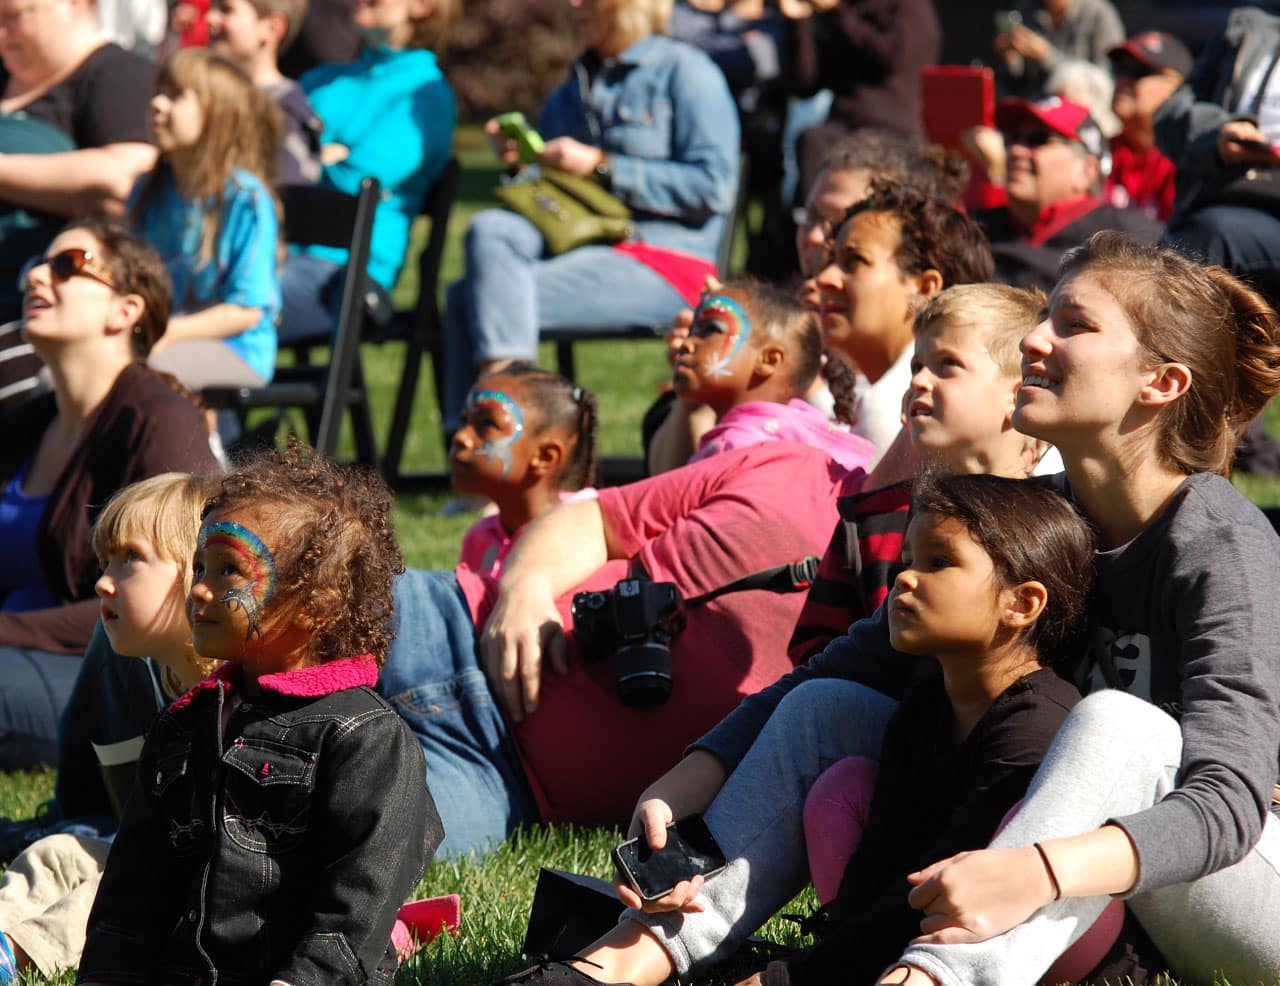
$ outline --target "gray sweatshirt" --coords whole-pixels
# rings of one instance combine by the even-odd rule
[[[1237,863],[1257,842],[1277,777],[1280,734],[1280,539],[1260,511],[1222,477],[1203,473],[1188,477],[1167,509],[1127,545],[1097,554],[1098,576],[1092,609],[1095,644],[1077,671],[1081,688],[1120,687],[1167,710],[1179,720],[1184,740],[1180,786],[1152,808],[1114,821],[1128,832],[1139,854],[1140,876],[1134,892],[1191,880]],[[856,680],[898,698],[921,660],[891,647],[884,606],[874,616],[853,625],[849,632],[769,688],[745,699],[739,708],[693,746],[715,754],[731,769],[739,762],[783,694],[813,676]],[[1065,474],[1055,479],[1065,490]]]

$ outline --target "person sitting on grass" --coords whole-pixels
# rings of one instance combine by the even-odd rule
[[[498,511],[476,522],[464,535],[459,563],[479,575],[498,576],[503,561],[524,526],[562,501],[594,495],[598,409],[595,395],[563,377],[521,361],[479,381],[468,396],[461,427],[453,434],[448,455],[452,487],[457,494],[489,497]]]
[[[144,734],[163,707],[212,672],[218,663],[195,655],[185,605],[202,511],[216,481],[180,473],[165,473],[124,488],[106,504],[93,529],[93,550],[103,571],[95,586],[103,617],[68,705],[60,737],[57,811],[65,822],[87,815],[95,826],[99,815],[119,815],[130,790]],[[14,982],[18,974],[31,969],[48,978],[77,965],[84,945],[85,925],[111,842],[77,832],[46,835],[18,854],[0,879],[0,984]],[[112,685],[125,679],[136,687],[126,692]]]
[[[1269,982],[1280,965],[1280,821],[1271,808],[1280,746],[1280,613],[1269,575],[1280,565],[1280,542],[1264,515],[1225,479],[1239,433],[1280,389],[1280,320],[1260,296],[1227,273],[1107,231],[1067,257],[1045,321],[1023,339],[1023,378],[1012,423],[1022,431],[1058,446],[1067,468],[1054,482],[1077,503],[1098,534],[1097,579],[1090,603],[1092,643],[1071,674],[1088,694],[1069,714],[1015,816],[986,850],[960,853],[908,875],[922,932],[878,981],[891,986],[1037,980],[1120,893],[1176,979]],[[799,833],[808,781],[843,756],[877,756],[888,719],[921,662],[891,646],[885,606],[774,686],[751,697],[645,792],[631,828],[654,843],[671,819],[702,812],[731,865],[625,917],[611,933],[583,952],[577,976],[649,986],[721,958],[791,897],[807,877]],[[759,801],[781,775],[800,778],[798,787]]]
[[[390,523],[392,496],[378,478],[295,448],[252,461],[226,477],[204,508],[187,605],[196,653],[228,663],[172,704],[147,734],[137,776],[90,915],[78,980],[84,984],[193,981],[355,984],[390,981],[399,962],[390,938],[397,910],[420,878],[443,834],[426,785],[422,753],[405,725],[373,690],[391,633],[392,579],[402,564]]]
[[[793,441],[822,449],[849,472],[866,471],[874,451],[869,441],[847,430],[854,420],[854,375],[841,357],[824,353],[816,319],[802,305],[778,291],[753,281],[735,280],[706,296],[695,312],[688,331],[680,342],[673,369],[673,388],[681,400],[710,407],[716,413],[715,425],[703,435],[690,463],[734,449],[771,441]],[[839,423],[830,422],[825,414],[802,398],[820,374],[832,384]]]
[[[1038,469],[1046,456],[1046,445],[1016,431],[1011,422],[1022,374],[1018,341],[1038,323],[1045,299],[1040,291],[993,284],[955,285],[934,296],[915,319],[911,382],[902,403],[914,462],[941,473],[985,473],[1023,479]],[[897,571],[913,488],[910,479],[888,481],[901,464],[888,461],[856,489],[849,489],[836,501],[840,516],[800,614],[788,650],[797,666],[845,633],[854,622],[872,614],[886,599]]]

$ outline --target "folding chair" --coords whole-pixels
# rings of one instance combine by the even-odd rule
[[[408,343],[382,462],[382,471],[389,485],[398,492],[422,492],[444,489],[449,486],[449,477],[446,471],[406,473],[402,470],[402,459],[413,410],[423,360],[429,353],[438,402],[443,400],[444,357],[442,320],[438,302],[439,274],[446,239],[449,216],[458,194],[461,170],[458,160],[453,157],[431,188],[418,214],[430,220],[429,237],[418,259],[418,294],[414,308],[404,313],[397,313],[388,324],[372,331],[369,338],[377,342],[404,338]]]
[[[364,179],[356,196],[320,186],[285,186],[278,189],[284,212],[285,239],[291,244],[345,247],[349,252],[329,364],[307,364],[279,368],[272,383],[262,387],[207,387],[202,394],[207,405],[236,411],[242,420],[249,409],[263,407],[300,407],[306,412],[311,439],[317,453],[332,457],[336,451],[342,412],[350,410],[355,436],[358,462],[376,466],[377,455],[359,351],[360,334],[364,318],[364,290],[375,207],[379,198],[379,183],[374,178]]]

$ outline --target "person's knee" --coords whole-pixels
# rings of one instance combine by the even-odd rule
[[[488,209],[477,213],[472,219],[466,234],[466,255],[473,261],[496,252],[507,253],[529,259],[536,259],[541,249],[541,238],[528,221],[513,213],[500,209]]]
[[[834,678],[815,678],[801,683],[785,695],[770,717],[768,727],[795,736],[815,734],[819,737],[840,735],[852,728],[859,729],[874,726],[873,732],[878,736],[896,704],[888,697],[856,682]],[[851,750],[847,752],[875,756],[878,752],[878,740],[875,750]]]
[[[1071,711],[1062,729],[1064,734],[1086,738],[1091,744],[1107,746],[1129,753],[1149,751],[1163,761],[1181,747],[1181,734],[1177,721],[1154,705],[1118,689],[1102,689],[1087,696]]]

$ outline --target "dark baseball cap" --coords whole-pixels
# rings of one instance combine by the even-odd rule
[[[1127,57],[1151,69],[1157,70],[1172,69],[1185,77],[1190,71],[1193,61],[1189,50],[1177,37],[1166,32],[1151,31],[1134,35],[1121,44],[1109,50],[1108,55],[1114,64],[1119,59]]]

